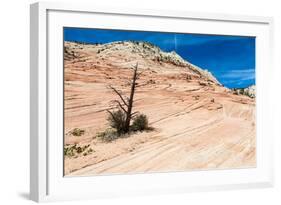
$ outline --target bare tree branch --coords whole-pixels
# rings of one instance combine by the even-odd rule
[[[136,77],[137,77],[138,80],[140,76],[142,76],[140,75],[146,71],[142,70],[144,71],[137,73]]]
[[[127,113],[127,111],[123,106],[118,100],[114,100],[114,102],[116,102],[122,110],[126,113]]]
[[[131,79],[129,80],[129,79],[125,81],[127,82],[123,84],[125,85],[131,85],[132,81]]]
[[[132,117],[137,114],[139,114],[139,111],[137,111],[132,113],[131,112],[131,117]]]
[[[138,68],[138,63],[137,61],[136,65],[132,66],[132,69],[137,70]]]
[[[148,83],[144,83],[142,84],[137,84],[136,87],[140,87],[148,85],[146,84]]]
[[[109,88],[111,88],[120,98],[124,104],[128,107],[128,104],[123,97],[120,92],[121,91],[119,91],[110,85]]]
[[[114,120],[115,122],[116,120],[116,119],[112,112],[108,109],[106,111],[111,115]]]

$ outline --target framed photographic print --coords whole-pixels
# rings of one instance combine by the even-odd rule
[[[272,59],[272,19],[268,17],[258,17],[200,13],[108,8],[97,8],[92,5],[84,5],[49,3],[36,3],[31,6],[31,184],[31,199],[37,201],[63,200],[165,193],[260,187],[269,187],[273,184],[272,138],[271,123],[270,80],[273,74]]]

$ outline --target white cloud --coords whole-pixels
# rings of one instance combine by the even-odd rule
[[[222,78],[227,79],[232,79],[243,80],[241,81],[246,80],[250,80],[255,79],[255,69],[240,69],[236,70],[230,70],[225,73],[219,76]]]

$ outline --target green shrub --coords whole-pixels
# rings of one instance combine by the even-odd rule
[[[105,131],[97,133],[96,138],[97,138],[105,142],[110,142],[116,139],[120,136],[115,129],[111,128],[106,129]]]
[[[137,116],[136,116],[133,121],[132,128],[133,131],[142,131],[148,129],[148,119],[146,115],[142,114],[141,114]]]
[[[108,120],[111,127],[115,129],[116,129],[116,130],[119,135],[123,133],[124,133],[125,129],[126,114],[121,110],[120,109],[116,111],[111,112],[113,113],[111,114],[110,114],[107,120]]]
[[[91,148],[89,148],[89,149],[84,152],[83,151],[83,156],[86,156],[92,153],[93,152],[95,151]]]
[[[84,134],[85,132],[85,130],[77,128],[76,128],[72,130],[71,133],[73,136],[80,136]]]
[[[77,144],[73,144],[75,145],[69,146],[64,147],[64,155],[68,157],[78,157],[78,154],[82,153],[89,148],[89,149],[87,152],[87,154],[91,153],[93,150],[90,148],[89,147],[90,145],[90,144],[83,146],[78,146]],[[91,150],[90,152],[88,151],[90,150]]]
[[[88,154],[93,152],[95,151],[91,148],[90,147],[87,151]]]
[[[65,147],[64,150],[64,155],[69,157],[73,157],[75,154],[73,149],[69,147]]]

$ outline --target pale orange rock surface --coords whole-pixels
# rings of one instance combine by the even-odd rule
[[[64,70],[65,96],[64,114],[65,118],[65,134],[64,138],[65,146],[75,145],[82,146],[89,145],[93,152],[85,156],[81,154],[71,157],[65,155],[65,175],[74,176],[106,174],[178,171],[241,168],[255,167],[256,163],[255,99],[242,95],[236,95],[230,90],[220,85],[212,74],[184,61],[175,53],[165,53],[156,47],[140,43],[126,42],[121,42],[99,45],[93,45],[65,42],[65,66]],[[128,95],[129,89],[128,82],[131,78],[132,70],[128,68],[138,63],[140,72],[142,72],[135,95],[134,110],[146,114],[149,120],[149,125],[155,129],[149,132],[140,132],[106,143],[96,138],[97,133],[103,131],[109,127],[107,120],[108,113],[106,111],[118,97],[107,86],[112,85]],[[70,133],[75,127],[86,131],[80,136],[74,136]]]

